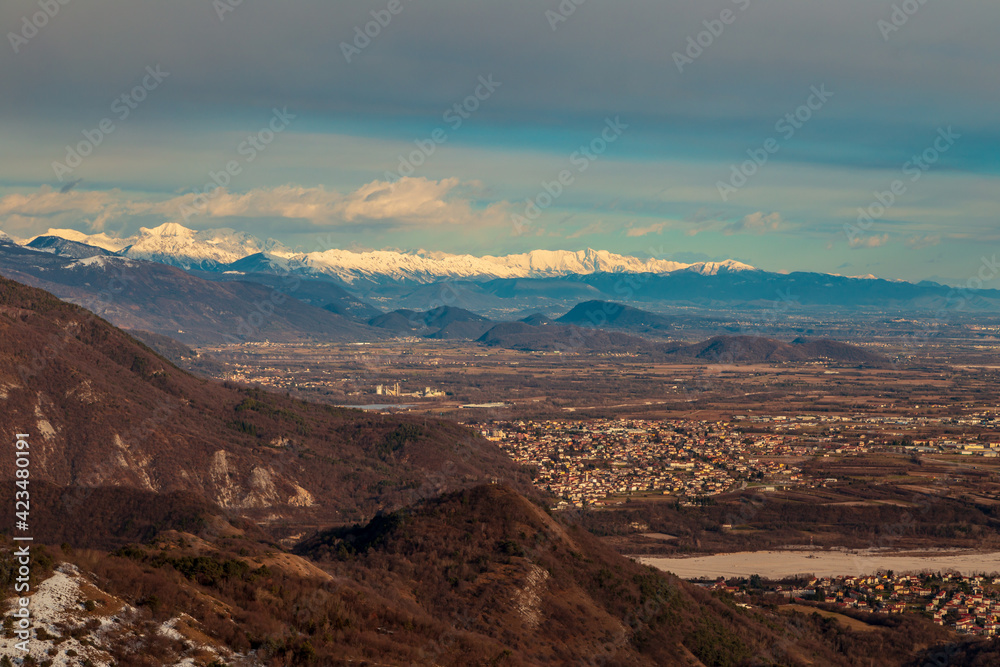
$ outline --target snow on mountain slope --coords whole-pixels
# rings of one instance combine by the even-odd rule
[[[139,265],[137,263],[128,259],[114,256],[93,256],[76,260],[67,264],[65,268],[70,269],[80,267],[95,267],[106,268],[110,266],[133,268]]]
[[[300,262],[314,272],[335,276],[349,283],[361,278],[372,279],[386,278],[427,282],[442,278],[488,279],[501,278],[536,278],[591,274],[600,272],[617,273],[654,273],[663,274],[681,270],[690,270],[714,276],[721,270],[728,271],[750,270],[754,268],[731,260],[719,263],[688,264],[667,260],[637,258],[589,249],[580,251],[557,251],[537,250],[517,255],[476,257],[471,255],[453,255],[442,253],[401,253],[388,251],[356,252],[335,249],[323,252],[286,256]]]
[[[186,614],[174,616],[157,625],[151,625],[137,608],[99,588],[96,575],[83,572],[72,563],[61,563],[53,574],[35,585],[31,599],[32,624],[35,631],[24,652],[17,645],[20,640],[13,633],[0,637],[0,656],[20,656],[14,660],[31,657],[34,661],[29,664],[69,667],[84,664],[105,666],[116,664],[112,656],[135,642],[135,637],[152,631],[163,636],[162,644],[184,650],[172,651],[178,659],[159,663],[188,667],[205,663],[209,660],[242,662],[246,657],[232,652],[225,646],[204,634],[204,629],[198,621]],[[13,604],[7,602],[0,605],[13,611]],[[84,601],[90,602],[92,607],[85,606]]]
[[[44,233],[27,240],[29,243],[36,238],[43,236],[52,236],[105,249],[114,252],[118,252],[129,245],[128,239],[120,239],[109,236],[103,233],[89,235],[79,231],[70,229],[50,229]]]
[[[155,261],[187,269],[192,268],[212,269],[219,264],[229,264],[250,255],[266,251],[288,251],[280,243],[270,240],[264,242],[247,233],[226,229],[195,231],[176,223],[166,223],[154,228],[141,228],[135,236],[118,239],[102,234],[89,235],[73,230],[51,229],[45,234],[100,247],[120,253],[129,258]]]
[[[151,260],[185,268],[216,269],[243,272],[292,272],[335,277],[349,284],[358,280],[402,280],[429,282],[447,278],[486,280],[498,278],[539,278],[600,273],[652,273],[663,274],[684,270],[710,275],[726,272],[753,270],[751,266],[732,260],[691,264],[655,258],[647,259],[621,255],[602,250],[539,250],[504,256],[474,256],[422,251],[411,253],[384,251],[358,252],[340,249],[308,253],[295,253],[274,240],[262,241],[246,233],[227,229],[195,231],[176,223],[167,223],[153,229],[141,228],[136,236],[120,239],[110,238],[103,234],[88,235],[72,230],[49,230],[46,234],[113,250],[129,258]]]
[[[751,270],[757,270],[753,267],[735,260],[725,260],[721,262],[703,262],[690,265],[689,269],[703,275],[717,275],[721,272],[735,272]]]

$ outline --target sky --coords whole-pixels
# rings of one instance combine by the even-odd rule
[[[170,0],[4,0],[0,13],[0,230],[24,239],[54,227],[121,235],[173,221],[195,229],[231,227],[309,251],[329,248],[418,250],[497,255],[536,249],[594,249],[684,261],[736,259],[770,271],[810,271],[963,284],[1000,250],[1000,114],[1000,4],[978,0],[842,0],[835,3],[810,0],[419,0]]]

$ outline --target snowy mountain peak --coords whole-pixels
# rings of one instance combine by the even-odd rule
[[[756,270],[750,265],[733,260],[725,260],[720,262],[704,262],[691,265],[689,269],[697,272],[703,275],[716,275],[720,272],[737,272],[741,271]]]
[[[148,228],[142,227],[139,231],[140,235],[148,237],[193,237],[196,232],[177,223],[165,223],[153,228]]]
[[[109,237],[105,234],[88,235],[74,230],[50,229],[45,235],[58,237],[118,252],[129,258],[155,261],[187,269],[198,268],[211,270],[220,265],[230,264],[250,255],[266,251],[288,252],[286,247],[274,240],[262,241],[247,233],[225,228],[210,230],[196,231],[177,223],[165,223],[154,228],[141,227],[135,236],[120,238]]]

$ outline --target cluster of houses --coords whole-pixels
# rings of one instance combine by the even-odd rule
[[[958,573],[913,575],[899,575],[889,572],[884,574],[865,576],[845,576],[813,578],[805,584],[758,584],[744,579],[732,581],[721,579],[708,586],[714,590],[742,597],[754,594],[775,595],[797,602],[821,602],[845,609],[887,614],[918,613],[932,619],[937,624],[950,627],[961,633],[989,636],[1000,636],[1000,577],[966,576]]]
[[[828,484],[837,480],[808,478],[797,468],[782,462],[782,457],[854,455],[887,449],[926,452],[946,452],[989,457],[1000,456],[1000,444],[976,437],[900,438],[901,433],[934,423],[986,427],[1000,425],[993,415],[984,413],[955,418],[917,417],[889,417],[873,415],[734,415],[731,421],[609,419],[580,421],[554,420],[497,421],[478,428],[484,436],[498,443],[515,461],[538,468],[537,485],[564,499],[566,505],[613,504],[632,494],[673,494],[682,505],[696,504],[713,495],[748,486],[763,491],[794,487],[806,488]]]
[[[922,432],[941,432],[954,427],[968,427],[982,431],[984,437],[992,430],[1000,428],[1000,420],[992,412],[978,412],[967,415],[955,416],[890,416],[871,414],[841,415],[830,414],[816,415],[735,415],[732,421],[754,425],[767,425],[774,433],[803,434],[818,427],[823,435],[806,437],[805,441],[838,454],[856,454],[883,450],[886,446],[919,453],[950,453],[988,457],[1000,457],[1000,438],[990,437],[985,440],[975,434],[960,436],[920,436]]]
[[[495,422],[481,429],[482,435],[496,442],[517,462],[537,467],[536,484],[575,506],[620,502],[621,497],[636,494],[656,494],[673,495],[683,504],[692,504],[710,496],[751,484],[772,491],[775,485],[807,484],[800,469],[774,459],[807,453],[805,449],[793,446],[786,436],[767,434],[746,435],[726,422],[616,419],[611,420],[570,421],[554,420]]]

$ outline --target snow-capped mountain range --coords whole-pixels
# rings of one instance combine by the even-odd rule
[[[678,271],[693,271],[704,275],[755,270],[752,266],[732,260],[688,264],[669,260],[636,258],[600,250],[558,251],[540,250],[503,256],[473,256],[421,251],[412,253],[389,251],[358,252],[339,249],[306,253],[296,252],[271,239],[263,241],[249,234],[228,229],[194,231],[176,223],[167,223],[155,228],[142,228],[134,237],[118,238],[102,234],[89,235],[74,230],[52,229],[39,237],[52,236],[105,249],[127,258],[154,261],[190,269],[251,273],[256,272],[291,272],[307,275],[334,277],[348,284],[360,281],[405,280],[424,283],[445,279],[543,278],[600,273],[645,273],[666,274]]]
[[[343,250],[335,250],[282,257],[290,262],[298,263],[317,273],[335,276],[348,283],[361,279],[377,280],[382,277],[420,282],[429,282],[443,278],[482,279],[509,278],[540,278],[599,273],[651,273],[664,274],[682,270],[692,270],[700,273],[714,275],[721,271],[749,270],[754,268],[731,260],[715,263],[687,264],[666,260],[636,258],[597,250],[588,249],[580,251],[559,251],[537,250],[521,254],[481,257],[440,253],[403,253],[388,251],[354,252]]]
[[[130,258],[165,263],[186,269],[195,268],[210,268],[222,264],[229,264],[249,255],[266,251],[287,252],[286,248],[278,242],[270,239],[264,242],[249,234],[229,229],[195,231],[176,223],[166,223],[154,228],[141,228],[135,236],[121,238],[113,237],[102,233],[90,235],[71,229],[51,229],[41,236],[53,236],[105,249]]]

